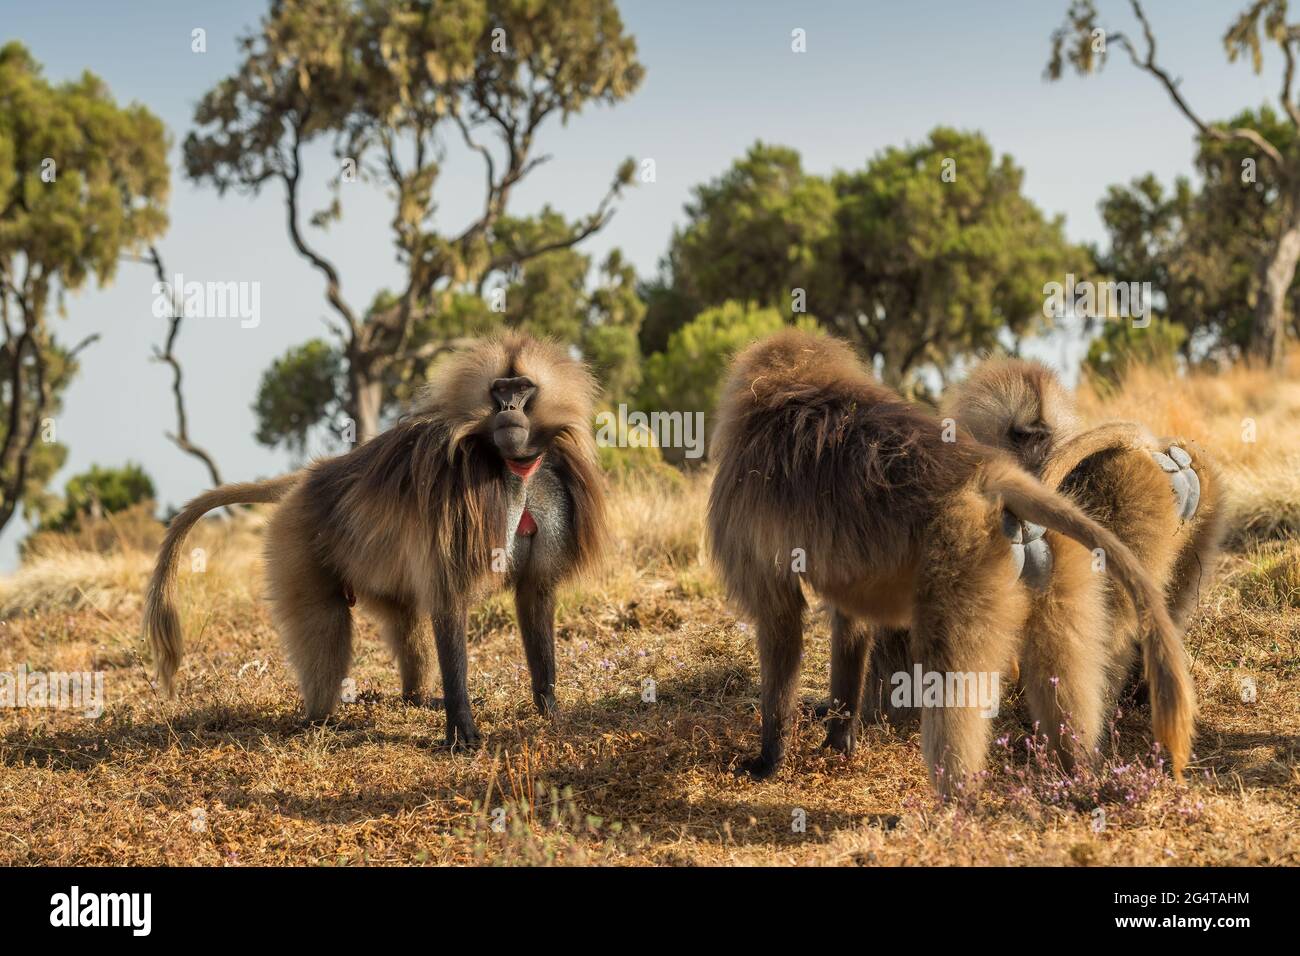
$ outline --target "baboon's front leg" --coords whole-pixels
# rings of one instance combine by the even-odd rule
[[[846,753],[852,753],[859,728],[866,670],[876,632],[874,628],[867,627],[834,609],[831,620],[831,696],[827,735],[824,746]]]
[[[765,779],[773,775],[779,767],[785,752],[790,716],[794,708],[803,644],[801,595],[795,591],[798,602],[764,616],[758,624],[758,644],[761,678],[761,750],[758,756],[744,761],[740,767],[754,779]]]
[[[467,685],[466,612],[465,608],[457,608],[433,617],[433,627],[444,692],[446,719],[446,742],[450,747],[472,749],[479,745],[480,737],[472,717]]]
[[[553,587],[525,580],[517,586],[515,595],[518,620],[525,653],[530,673],[534,703],[540,713],[553,715],[557,710],[554,692],[555,680],[554,625],[555,600]]]

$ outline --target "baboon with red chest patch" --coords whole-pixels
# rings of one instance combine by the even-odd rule
[[[1152,692],[1154,729],[1179,775],[1189,753],[1195,707],[1192,684],[1177,636],[1157,586],[1125,544],[1072,503],[1044,487],[1004,452],[979,444],[961,430],[947,437],[939,421],[877,383],[844,342],[788,329],[746,349],[734,362],[719,407],[714,449],[717,467],[709,497],[709,549],[731,599],[756,622],[761,681],[762,751],[743,768],[758,779],[775,773],[783,757],[802,653],[805,604],[803,581],[833,609],[831,694],[844,710],[831,718],[827,744],[845,750],[852,748],[876,626],[908,629],[912,659],[929,672],[947,675],[998,673],[1017,655],[1031,668],[1036,660],[1022,654],[1032,599],[1013,558],[1010,529],[1031,521],[1106,557],[1107,569],[1126,587],[1139,611]],[[936,789],[945,794],[983,768],[991,722],[972,701],[925,708],[922,715],[923,751]],[[1099,697],[1101,657],[1082,642],[1060,650],[1056,674],[1088,699]]]
[[[607,531],[605,495],[592,432],[592,404],[597,387],[585,367],[554,345],[515,335],[483,342],[451,358],[418,404],[391,428],[348,453],[270,481],[223,486],[198,497],[174,518],[164,540],[146,600],[144,624],[164,691],[171,693],[183,646],[174,598],[178,552],[188,532],[205,512],[232,503],[281,502],[266,530],[266,575],[273,616],[305,701],[307,718],[319,721],[335,711],[352,656],[353,604],[377,617],[385,640],[397,657],[405,699],[423,702],[431,688],[435,650],[443,685],[447,743],[468,748],[480,742],[467,691],[466,620],[470,604],[500,586],[513,588],[535,705],[544,713],[555,709],[554,609],[556,585],[603,556]]]

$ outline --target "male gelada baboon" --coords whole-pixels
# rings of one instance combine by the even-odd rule
[[[1141,616],[1155,732],[1179,775],[1189,755],[1195,704],[1187,664],[1159,590],[1133,554],[1112,534],[1063,497],[1045,488],[1002,451],[979,444],[960,431],[945,435],[941,423],[875,382],[844,342],[787,329],[741,353],[724,388],[714,446],[717,464],[707,515],[710,547],[729,595],[757,624],[761,676],[762,752],[744,768],[758,778],[773,774],[782,758],[803,648],[804,581],[832,607],[831,697],[843,709],[829,720],[828,746],[852,749],[868,659],[877,626],[909,629],[912,659],[937,675],[990,674],[1004,670],[1017,653],[1031,669],[1040,659],[1022,651],[1035,637],[1026,624],[1031,609],[1030,588],[1013,561],[1011,530],[1031,521],[1046,527],[1055,551],[1064,552],[1067,538],[1105,554],[1106,566],[1130,592]],[[984,765],[990,721],[975,702],[964,699],[922,709],[922,741],[932,780],[945,793]],[[1034,682],[1056,682],[1083,704],[1100,698],[1100,654],[1078,639],[1052,653],[1053,673],[1033,674]],[[1092,573],[1071,562],[1070,579]]]
[[[1004,358],[983,363],[945,400],[945,409],[979,441],[1008,451],[1048,486],[1061,490],[1128,545],[1163,591],[1170,614],[1181,631],[1212,575],[1224,531],[1222,480],[1213,459],[1194,443],[1184,438],[1157,438],[1138,423],[1116,422],[1084,430],[1073,399],[1053,371],[1040,363]],[[1133,667],[1137,645],[1137,621],[1134,609],[1125,595],[1112,587],[1108,596],[1108,618],[1098,638],[1108,649],[1110,698],[1116,698]]]
[[[432,656],[422,618],[430,619],[443,686],[449,745],[469,747],[479,742],[466,686],[466,617],[469,604],[493,586],[513,586],[535,705],[544,713],[553,710],[555,675],[553,621],[556,584],[603,554],[606,524],[603,486],[592,435],[593,382],[586,368],[555,346],[518,335],[489,341],[452,357],[417,406],[390,429],[348,453],[271,481],[223,486],[198,497],[174,519],[165,537],[146,601],[145,630],[152,647],[162,688],[170,694],[181,655],[181,634],[174,602],[177,553],[188,531],[205,512],[227,504],[282,501],[266,530],[266,570],[274,619],[303,694],[309,720],[322,720],[336,708],[352,654],[352,604],[374,614],[399,663],[404,698],[423,701],[432,683]]]

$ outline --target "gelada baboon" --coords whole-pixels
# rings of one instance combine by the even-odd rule
[[[161,687],[170,694],[183,647],[174,596],[178,552],[188,531],[205,512],[227,504],[281,501],[266,531],[265,562],[274,620],[299,683],[309,720],[321,720],[335,710],[352,655],[352,606],[356,603],[379,619],[384,637],[398,659],[404,698],[422,702],[432,683],[432,653],[422,619],[430,619],[443,686],[449,745],[472,746],[479,742],[466,687],[466,617],[469,604],[492,587],[513,586],[535,705],[545,713],[555,708],[554,605],[556,583],[593,563],[603,553],[606,528],[604,492],[592,434],[593,381],[586,368],[555,346],[516,335],[486,342],[452,357],[415,408],[388,430],[350,452],[267,482],[223,486],[198,497],[173,520],[163,543],[146,602],[145,630],[153,650]]]
[[[717,464],[707,515],[710,548],[730,598],[757,623],[761,684],[762,747],[743,768],[760,779],[774,773],[783,756],[803,648],[804,581],[833,608],[831,696],[846,709],[830,720],[828,746],[851,749],[875,630],[862,622],[910,630],[912,658],[928,673],[950,676],[1000,673],[1019,650],[1030,608],[1029,589],[1014,563],[1007,523],[1035,522],[1106,555],[1106,568],[1128,588],[1140,612],[1156,733],[1178,775],[1189,754],[1195,704],[1186,661],[1158,589],[1132,553],[1117,538],[1069,501],[1043,487],[1002,451],[983,446],[959,431],[945,436],[940,422],[875,382],[842,341],[788,329],[746,349],[736,360],[724,387],[714,444]],[[922,710],[922,740],[933,783],[944,793],[984,766],[990,722],[980,706],[964,698]],[[1079,675],[1083,700],[1098,696],[1097,655],[1077,641],[1082,663],[1057,655],[1061,684]]]
[[[1224,532],[1223,482],[1213,459],[1194,443],[1184,438],[1157,438],[1141,425],[1122,421],[1084,430],[1073,397],[1050,368],[1035,362],[1007,359],[984,362],[945,399],[945,410],[981,442],[1007,450],[1049,487],[1061,490],[1128,545],[1161,588],[1174,623],[1181,631],[1212,576]],[[1136,657],[1137,616],[1125,593],[1111,587],[1108,597],[1109,615],[1099,639],[1108,646],[1110,679],[1108,687],[1112,700],[1117,697]]]

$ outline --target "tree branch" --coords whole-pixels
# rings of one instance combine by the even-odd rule
[[[1292,98],[1292,87],[1295,70],[1295,53],[1290,44],[1297,41],[1296,28],[1290,27],[1279,41],[1285,60],[1285,67],[1280,99],[1283,106],[1291,120],[1294,127],[1300,128],[1300,110]]]
[[[327,278],[327,299],[342,318],[354,340],[358,337],[360,328],[355,314],[342,297],[339,274],[332,264],[307,244],[302,235],[299,224],[298,189],[301,173],[301,141],[299,129],[294,127],[289,170],[280,174],[286,188],[287,223],[291,240],[296,250]]]
[[[1205,123],[1191,108],[1178,89],[1178,84],[1167,71],[1156,63],[1156,43],[1154,33],[1139,0],[1129,0],[1133,11],[1142,27],[1146,48],[1145,57],[1140,56],[1133,44],[1123,32],[1110,33],[1111,41],[1123,47],[1136,67],[1149,73],[1158,79],[1175,105],[1196,128],[1202,136],[1225,142],[1234,139],[1251,143],[1274,164],[1279,174],[1285,174],[1286,170],[1284,158],[1279,150],[1255,130],[1243,127],[1227,129]]]
[[[188,429],[188,420],[182,387],[182,367],[175,353],[175,347],[184,315],[183,308],[178,307],[178,290],[172,289],[169,326],[164,349],[154,348],[154,359],[168,365],[172,371],[172,388],[177,420],[176,433],[166,433],[166,437],[174,443],[179,449],[201,461],[206,467],[214,487],[223,484],[218,467],[210,454],[191,440]],[[147,260],[152,263],[158,282],[164,286],[170,288],[158,248],[151,243]],[[233,509],[227,508],[232,515]]]

